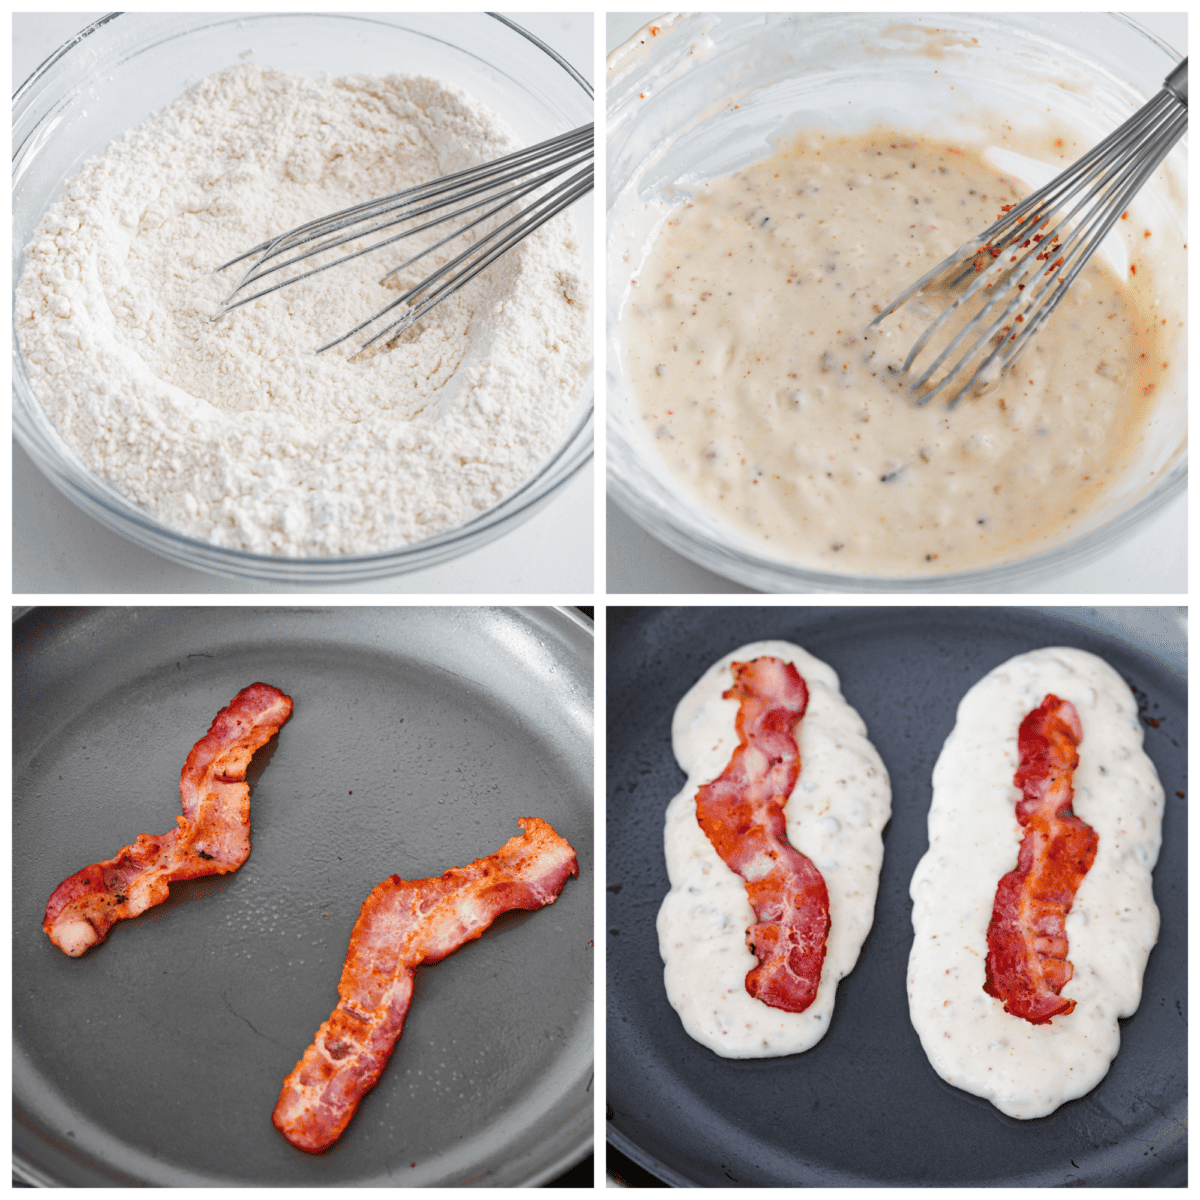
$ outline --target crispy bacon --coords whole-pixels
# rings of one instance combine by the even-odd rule
[[[234,871],[249,857],[249,788],[244,775],[253,756],[286,722],[292,711],[292,700],[274,687],[257,682],[241,691],[215,718],[207,735],[194,745],[181,772],[182,815],[176,818],[178,827],[161,836],[143,835],[109,859],[84,868],[61,883],[48,901],[43,927],[52,942],[73,958],[103,941],[115,921],[136,915],[168,898],[169,882]]]
[[[1021,722],[1018,741],[1019,765],[1013,782],[1023,792],[1015,811],[1025,831],[1018,853],[1018,867],[1000,880],[988,929],[985,992],[1004,1002],[1005,1011],[1035,1024],[1047,1024],[1053,1016],[1072,1013],[1076,1001],[1060,997],[1061,990],[1074,974],[1066,957],[1068,950],[1065,922],[1078,888],[1095,859],[1099,835],[1072,812],[1073,777],[1083,730],[1074,705],[1051,694]]]
[[[516,909],[533,910],[554,902],[569,876],[579,875],[575,851],[545,820],[522,817],[523,834],[509,840],[498,852],[433,879],[406,881],[395,874],[375,888],[363,904],[352,934],[338,990],[341,1001],[285,1081],[272,1117],[275,1125],[297,1148],[316,1154],[328,1148],[345,1130],[364,1095],[376,1084],[394,1049],[411,1001],[415,968],[422,963],[436,963],[485,931],[499,914]]]
[[[723,696],[740,700],[736,726],[740,741],[722,775],[697,791],[698,822],[725,863],[743,879],[757,922],[749,927],[746,940],[760,961],[745,977],[747,992],[769,1006],[798,1013],[811,1006],[819,986],[829,925],[829,905],[826,885],[817,867],[787,841],[784,807],[799,776],[800,758],[794,732],[807,707],[807,687],[793,664],[771,657],[761,657],[748,664],[731,663],[735,684]]]

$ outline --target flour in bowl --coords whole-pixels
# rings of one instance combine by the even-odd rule
[[[215,267],[276,234],[330,212],[496,158],[521,147],[499,117],[447,84],[407,76],[310,79],[245,64],[210,76],[85,165],[43,219],[29,248],[16,299],[16,326],[32,384],[62,436],[88,467],[167,525],[185,534],[226,547],[293,557],[376,553],[429,537],[471,519],[515,490],[560,445],[591,372],[588,294],[569,216],[549,222],[403,335],[393,349],[353,358],[358,338],[318,356],[312,351],[353,327],[400,294],[380,286],[379,278],[405,255],[373,254],[257,300],[212,322],[242,269],[215,274]],[[400,277],[409,286],[431,269],[432,255]],[[439,252],[442,262],[462,245]]]

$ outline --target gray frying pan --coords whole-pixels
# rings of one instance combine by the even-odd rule
[[[527,1186],[552,1179],[587,1154],[592,1138],[593,641],[590,622],[567,610],[482,608],[164,608],[34,609],[14,622],[13,1148],[15,1171],[31,1183],[70,1186]],[[437,965],[418,969],[413,1004],[392,1060],[340,1141],[319,1157],[294,1149],[270,1123],[280,1085],[337,1002],[336,986],[359,905],[390,873],[421,879],[495,851],[529,814],[548,820],[578,851],[581,873],[550,908],[502,916],[484,935]],[[294,716],[251,765],[251,858],[234,874],[172,885],[169,901],[113,928],[105,944],[69,960],[39,928],[48,896],[62,879],[146,833],[166,833],[179,810],[178,774],[190,748],[240,688],[261,679],[294,698]]]
[[[608,614],[607,1087],[609,1143],[658,1178],[675,1186],[1182,1186],[1186,1181],[1186,653],[1179,610],[846,607],[610,609]],[[992,667],[1024,650],[1063,643],[1102,655],[1130,683],[1144,708],[1146,746],[1167,792],[1163,847],[1153,880],[1163,925],[1146,973],[1141,1006],[1123,1025],[1121,1051],[1101,1085],[1042,1120],[1018,1121],[942,1081],[930,1066],[907,1016],[906,965],[912,938],[909,880],[925,848],[931,770],[965,690]],[[836,668],[848,701],[858,709],[892,776],[893,804],[874,923],[855,970],[841,982],[829,1033],[802,1056],[742,1061],[720,1058],[687,1037],[664,995],[654,919],[668,884],[662,853],[663,810],[684,780],[671,751],[670,720],[677,701],[713,660],[748,641],[779,637],[797,642]]]

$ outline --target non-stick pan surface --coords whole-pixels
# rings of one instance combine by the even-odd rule
[[[1153,611],[1150,623],[1093,609],[1042,611],[1022,608],[716,608],[610,609],[608,618],[607,1091],[610,1142],[667,1183],[709,1186],[948,1186],[1179,1185],[1185,1183],[1186,1029],[1186,662],[1174,612]],[[1121,1051],[1101,1085],[1042,1120],[1018,1121],[940,1079],[929,1064],[907,1014],[906,969],[912,936],[909,881],[926,845],[932,769],[965,690],[993,667],[1021,651],[1065,644],[1100,654],[1128,681],[1144,706],[1146,744],[1167,793],[1163,848],[1153,880],[1162,920],[1159,942],[1150,957],[1141,1006],[1123,1025]],[[815,1049],[792,1057],[740,1061],[720,1058],[689,1038],[665,998],[654,920],[668,885],[662,850],[663,809],[684,781],[671,753],[670,722],[676,702],[714,660],[745,643],[766,637],[793,640],[835,667],[849,702],[858,709],[891,775],[893,801],[875,918],[855,970],[840,983],[831,1028]],[[1156,623],[1168,636],[1145,638]]]
[[[593,641],[590,622],[563,610],[486,608],[164,609],[32,610],[14,624],[14,863],[13,868],[14,1162],[33,1182],[69,1185],[266,1186],[518,1185],[549,1180],[586,1154],[592,1138]],[[581,873],[549,908],[506,916],[443,962],[418,969],[413,1004],[392,1061],[339,1142],[319,1157],[294,1149],[270,1120],[281,1084],[332,1010],[351,929],[370,889],[393,873],[419,880],[493,852],[518,832],[518,816],[544,817],[577,848]],[[62,879],[146,833],[166,833],[180,810],[178,775],[190,748],[239,689],[261,679],[293,696],[294,716],[251,765],[251,856],[235,874],[172,885],[169,901],[113,928],[107,941],[76,960],[64,956],[40,930],[47,897]]]

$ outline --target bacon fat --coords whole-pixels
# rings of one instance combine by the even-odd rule
[[[377,886],[363,904],[351,938],[338,990],[340,1002],[284,1083],[272,1118],[276,1127],[298,1148],[315,1154],[328,1148],[344,1132],[362,1098],[379,1080],[400,1035],[412,996],[415,966],[437,962],[482,934],[501,913],[517,909],[533,910],[554,902],[569,876],[579,875],[575,850],[546,822],[536,818],[521,818],[522,835],[510,839],[498,852],[436,878],[408,882],[395,875]]]
[[[1065,923],[1079,885],[1094,862],[1099,836],[1072,812],[1073,774],[1078,764],[1078,746],[1082,740],[1082,726],[1074,705],[1051,694],[1021,722],[1018,741],[1019,766],[1013,782],[1023,792],[1015,811],[1025,831],[1019,851],[1017,868],[1000,879],[988,930],[985,993],[1003,1001],[1006,1012],[1035,1024],[1047,1024],[1053,1016],[1072,1013],[1076,1002],[1059,995],[1074,973],[1066,957],[1068,950]]]
[[[746,939],[759,961],[744,979],[748,993],[769,1006],[792,1012],[806,1010],[817,996],[830,921],[827,887],[817,867],[787,841],[784,809],[800,772],[800,758],[794,732],[807,707],[808,689],[793,664],[765,656],[748,663],[731,663],[735,685],[723,694],[740,702],[736,725],[740,742],[721,776],[697,791],[697,816],[700,826],[724,862],[742,878],[757,922],[749,927]]]
[[[43,928],[53,943],[74,958],[103,941],[116,920],[135,916],[168,898],[169,882],[235,871],[249,856],[249,788],[244,775],[253,755],[287,722],[293,707],[291,699],[274,687],[257,682],[241,691],[215,718],[206,736],[194,745],[180,774],[182,815],[176,818],[178,827],[161,836],[143,835],[109,859],[84,868],[60,884],[48,901]]]

